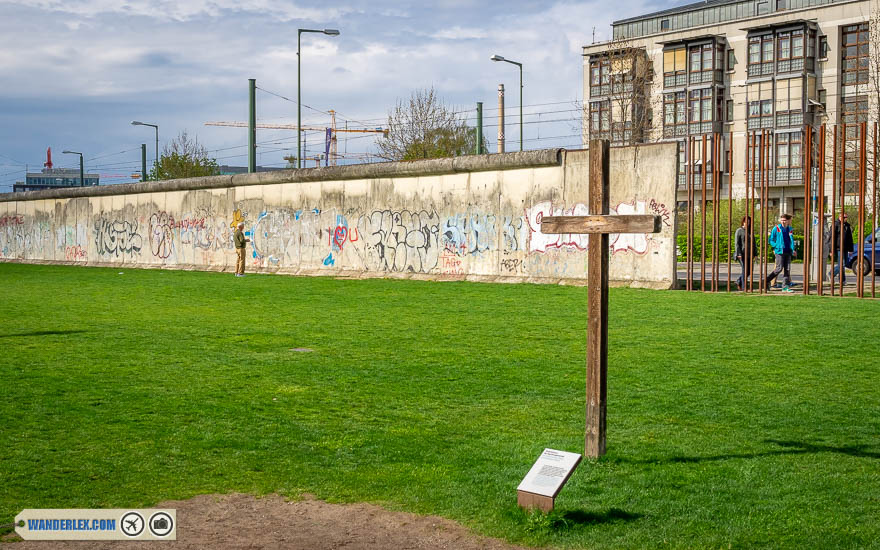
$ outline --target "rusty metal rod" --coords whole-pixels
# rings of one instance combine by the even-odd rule
[[[831,277],[831,295],[835,296],[835,282],[834,269],[836,257],[834,253],[835,245],[833,241],[836,235],[834,228],[838,217],[836,211],[837,186],[838,170],[837,172],[838,158],[839,134],[839,129],[837,125],[834,125],[834,133],[832,169],[832,190],[831,213],[831,227],[830,227],[832,243],[828,250],[831,257],[830,271]]]
[[[706,284],[705,286],[706,272],[705,268],[706,260],[706,177],[707,173],[706,166],[706,135],[702,134],[701,157],[701,275],[700,284],[702,292],[706,292]]]
[[[729,131],[729,149],[727,155],[728,160],[727,164],[728,170],[728,235],[727,274],[727,291],[730,292],[731,288],[732,266],[731,262],[732,252],[734,249],[731,239],[732,219],[732,187],[734,175],[733,160],[733,131]]]
[[[756,222],[755,215],[755,186],[757,174],[756,175],[757,153],[757,133],[755,130],[751,137],[751,151],[749,160],[751,168],[750,180],[747,184],[747,212],[750,216],[749,231],[749,246],[753,248]],[[749,269],[749,279],[748,288],[749,292],[754,292],[754,268],[755,258],[752,257]]]
[[[759,159],[760,172],[759,177],[760,216],[761,220],[760,239],[760,251],[761,255],[759,290],[762,294],[766,292],[766,250],[765,246],[766,242],[766,225],[765,214],[767,210],[767,203],[764,194],[764,181],[766,173],[766,130],[762,130],[760,142]]]
[[[692,169],[692,138],[687,138],[685,150],[686,162],[687,209],[686,213],[687,225],[687,248],[686,252],[687,256],[686,262],[687,278],[687,282],[686,287],[688,291],[693,290],[692,279],[692,229],[693,192]]]
[[[859,229],[858,233],[861,246],[859,247],[858,261],[856,265],[858,271],[856,278],[858,286],[857,295],[860,298],[864,298],[864,260],[865,222],[865,206],[867,158],[867,122],[862,121],[859,128],[860,134],[859,147],[860,145],[859,188],[859,195],[858,199],[859,205],[858,215],[859,225]]]
[[[720,138],[720,134],[715,132],[713,142],[714,146],[713,151],[713,204],[714,208],[713,215],[713,265],[714,269],[713,278],[713,292],[719,291],[720,267],[720,204],[720,159],[721,155]]]
[[[846,122],[843,126],[843,131],[840,136],[843,142],[841,150],[842,154],[840,161],[840,227],[837,253],[840,257],[838,259],[838,264],[840,268],[840,296],[843,297],[843,279],[845,275],[844,271],[846,268],[846,254],[843,250],[843,218],[846,214]]]
[[[818,174],[818,206],[818,244],[820,249],[817,288],[817,293],[820,297],[824,295],[824,265],[826,257],[826,252],[824,248],[824,238],[825,190],[826,166],[825,166],[826,128],[823,123],[820,127]]]
[[[810,279],[810,240],[811,218],[811,198],[810,193],[811,189],[812,131],[810,126],[806,126],[804,130],[804,136],[802,146],[803,151],[804,183],[804,236],[803,269],[803,295],[809,295]]]

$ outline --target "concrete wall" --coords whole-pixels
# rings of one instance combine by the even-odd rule
[[[356,276],[396,276],[425,278],[578,283],[586,280],[587,235],[543,235],[539,225],[542,216],[587,213],[588,151],[548,150],[415,162],[312,169],[148,183],[0,195],[0,260],[233,271],[235,260],[232,238],[234,225],[242,220],[252,241],[248,249],[248,270],[313,275]],[[675,286],[674,198],[677,161],[674,143],[612,150],[611,212],[664,215],[663,233],[652,235],[611,235],[611,279],[619,283],[666,289]]]

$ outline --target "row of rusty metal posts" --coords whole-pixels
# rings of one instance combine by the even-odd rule
[[[733,205],[735,200],[742,200],[751,223],[746,224],[747,242],[756,244],[758,260],[757,266],[747,244],[742,290],[748,293],[765,293],[769,291],[766,278],[772,269],[768,260],[770,231],[782,211],[765,207],[769,202],[775,156],[774,133],[768,129],[746,133],[745,185],[730,185],[734,178],[733,133],[728,134],[726,154],[722,133],[688,138],[685,143],[686,229],[686,289],[712,292],[736,290],[732,274],[734,247]],[[801,292],[805,294],[843,296],[846,290],[840,282],[848,256],[844,252],[844,230],[834,233],[836,254],[831,254],[825,237],[847,210],[858,213],[858,225],[853,225],[853,242],[859,253],[852,266],[856,281],[855,296],[865,298],[865,262],[870,261],[871,269],[870,297],[876,298],[876,247],[872,237],[870,253],[866,257],[865,228],[870,216],[870,234],[876,234],[879,202],[878,185],[878,123],[863,123],[804,128],[800,152],[803,186],[803,281]],[[727,175],[727,275],[722,281],[721,241],[722,182]],[[711,256],[707,270],[707,206],[711,206]],[[699,267],[694,252],[697,212],[700,217]],[[840,265],[840,276],[827,276],[824,269],[830,253],[830,274]],[[868,130],[873,128],[872,155],[868,155]],[[813,223],[816,227],[818,257],[814,257]],[[850,176],[857,171],[857,185],[850,191],[846,186],[856,181]],[[830,149],[826,150],[826,135],[830,132]],[[826,230],[825,217],[830,216],[831,224]],[[727,173],[720,161],[726,156]],[[811,271],[815,268],[817,276],[814,281]],[[868,194],[869,179],[873,183]],[[739,189],[734,197],[734,187]]]

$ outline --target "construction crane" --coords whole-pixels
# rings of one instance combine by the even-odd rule
[[[336,128],[335,110],[329,110],[331,117],[331,127],[300,126],[298,130],[317,131],[321,131],[326,132],[325,149],[325,157],[326,165],[336,166],[338,157],[337,150],[337,139],[336,134],[340,132],[351,133],[380,133],[387,136],[389,130],[378,127],[371,129],[347,129],[349,128],[340,129]],[[255,128],[262,129],[282,129],[297,130],[298,126],[294,124],[261,124],[257,123]],[[217,126],[247,128],[249,123],[243,122],[234,122],[219,121],[215,122],[206,122],[205,126]]]

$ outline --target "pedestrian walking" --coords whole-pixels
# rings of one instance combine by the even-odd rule
[[[736,279],[736,284],[739,290],[743,290],[746,285],[746,280],[751,280],[753,263],[755,257],[758,253],[757,246],[753,236],[748,238],[752,230],[751,223],[751,218],[748,216],[744,216],[741,222],[741,227],[736,230],[735,235],[735,259],[740,263],[741,269],[741,275]]]
[[[243,234],[244,223],[239,223],[234,234],[234,242],[237,255],[237,259],[235,275],[237,277],[243,277],[245,268],[245,259],[246,243],[251,241],[247,238]]]
[[[781,273],[783,276],[783,292],[792,292],[791,285],[790,267],[792,258],[796,255],[792,234],[791,219],[793,217],[789,214],[782,214],[779,219],[779,223],[773,228],[769,237],[769,244],[773,247],[775,255],[775,269],[767,276],[766,283],[766,288],[770,289],[770,284]]]
[[[832,282],[834,277],[840,274],[840,285],[845,284],[846,279],[844,266],[849,254],[854,251],[854,244],[853,240],[852,229],[848,221],[848,216],[845,212],[841,212],[839,219],[835,221],[834,225],[830,233],[826,238],[825,249],[830,251],[833,263],[835,262],[833,271],[829,277]],[[841,223],[842,227],[843,245],[841,249]],[[842,249],[842,255],[837,251]]]

